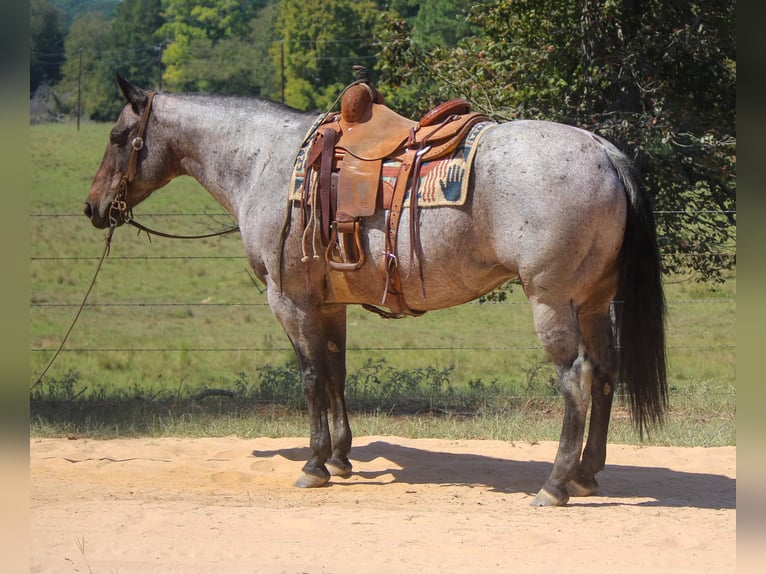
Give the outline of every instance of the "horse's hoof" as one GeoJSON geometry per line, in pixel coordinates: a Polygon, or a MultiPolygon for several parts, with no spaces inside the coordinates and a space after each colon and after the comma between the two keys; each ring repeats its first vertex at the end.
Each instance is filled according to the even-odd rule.
{"type": "Polygon", "coordinates": [[[567,486],[567,490],[571,496],[582,497],[590,496],[596,493],[599,485],[594,478],[589,479],[579,478],[578,479],[570,481],[567,486]]]}
{"type": "Polygon", "coordinates": [[[347,459],[345,460],[337,458],[332,458],[326,462],[326,466],[332,476],[336,476],[342,478],[348,478],[352,473],[352,465],[347,459]]]}
{"type": "Polygon", "coordinates": [[[317,488],[326,485],[330,479],[330,474],[314,474],[303,471],[295,482],[295,486],[299,488],[317,488]]]}
{"type": "Polygon", "coordinates": [[[565,506],[567,503],[569,498],[566,493],[559,497],[555,496],[543,487],[538,493],[530,504],[530,505],[539,507],[548,506],[565,506]]]}

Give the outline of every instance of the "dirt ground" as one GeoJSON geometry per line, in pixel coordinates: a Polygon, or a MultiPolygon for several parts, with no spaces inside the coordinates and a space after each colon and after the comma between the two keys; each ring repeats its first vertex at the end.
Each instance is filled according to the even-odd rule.
{"type": "Polygon", "coordinates": [[[70,573],[408,573],[556,572],[734,572],[736,560],[736,448],[682,448],[610,446],[606,469],[598,476],[602,488],[599,496],[572,499],[566,508],[538,508],[528,505],[551,469],[557,443],[512,443],[497,441],[453,441],[376,436],[355,438],[351,456],[355,471],[349,479],[336,479],[327,487],[307,491],[292,486],[308,453],[308,438],[250,439],[239,438],[94,440],[30,439],[30,470],[31,572],[70,573]]]}

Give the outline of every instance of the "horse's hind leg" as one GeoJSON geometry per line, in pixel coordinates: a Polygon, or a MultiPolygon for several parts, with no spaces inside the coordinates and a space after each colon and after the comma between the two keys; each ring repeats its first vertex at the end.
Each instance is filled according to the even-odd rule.
{"type": "Polygon", "coordinates": [[[576,311],[569,302],[555,305],[544,304],[538,301],[532,301],[534,319],[538,336],[556,368],[560,387],[564,400],[565,413],[557,452],[551,474],[531,504],[537,506],[561,506],[567,504],[569,497],[566,485],[576,477],[582,448],[583,438],[593,372],[593,367],[586,352],[577,321],[576,311]]]}
{"type": "Polygon", "coordinates": [[[604,468],[606,458],[607,438],[615,384],[619,369],[619,358],[615,348],[610,316],[607,311],[596,315],[580,317],[580,325],[594,368],[591,389],[592,406],[587,441],[576,476],[569,484],[569,492],[574,496],[587,496],[595,493],[598,485],[594,475],[604,468]]]}

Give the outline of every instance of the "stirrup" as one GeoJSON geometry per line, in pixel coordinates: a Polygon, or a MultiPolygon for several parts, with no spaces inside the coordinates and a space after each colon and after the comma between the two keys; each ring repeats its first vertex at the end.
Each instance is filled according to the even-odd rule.
{"type": "Polygon", "coordinates": [[[339,223],[336,221],[331,224],[331,234],[325,254],[325,258],[331,269],[344,272],[353,271],[357,270],[365,263],[365,257],[360,235],[361,227],[361,223],[359,219],[350,222],[340,223],[343,227],[342,231],[338,231],[339,223]],[[354,244],[354,248],[357,258],[355,261],[351,259],[352,253],[348,248],[351,244],[348,236],[353,234],[354,244]],[[342,251],[339,243],[342,237],[343,243],[342,251]]]}

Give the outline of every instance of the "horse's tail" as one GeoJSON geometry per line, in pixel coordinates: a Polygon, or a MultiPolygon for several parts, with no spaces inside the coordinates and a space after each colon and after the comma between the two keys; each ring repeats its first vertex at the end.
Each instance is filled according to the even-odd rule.
{"type": "Polygon", "coordinates": [[[613,146],[605,145],[606,151],[624,187],[628,201],[626,227],[620,254],[619,280],[615,308],[618,343],[620,347],[620,378],[627,391],[632,418],[642,436],[649,423],[656,425],[661,423],[667,404],[667,388],[665,342],[665,300],[661,277],[661,264],[651,198],[641,185],[631,161],[613,146]]]}

